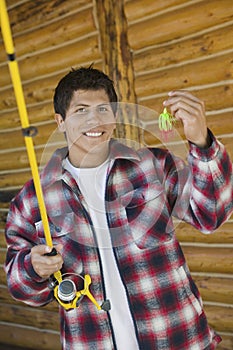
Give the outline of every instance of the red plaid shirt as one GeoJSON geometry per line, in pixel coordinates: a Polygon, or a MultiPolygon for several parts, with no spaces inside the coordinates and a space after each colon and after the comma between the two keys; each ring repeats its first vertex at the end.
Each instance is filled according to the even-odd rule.
{"type": "MultiPolygon", "coordinates": [[[[232,211],[232,165],[223,146],[212,137],[213,141],[210,149],[200,149],[191,144],[188,158],[189,166],[166,150],[145,148],[135,151],[115,141],[110,142],[110,159],[115,161],[106,181],[106,213],[115,256],[119,270],[126,292],[135,327],[139,348],[143,350],[210,350],[215,348],[220,339],[209,327],[202,306],[202,301],[188,269],[180,246],[175,237],[171,216],[178,218],[174,222],[184,220],[204,232],[209,232],[214,230],[225,221],[232,211]]],[[[67,148],[55,152],[53,156],[42,173],[41,178],[53,242],[63,244],[63,254],[64,262],[62,273],[90,274],[92,279],[91,292],[100,304],[106,298],[99,251],[95,243],[95,230],[92,225],[84,199],[76,183],[69,173],[62,166],[62,160],[67,154],[67,148]]],[[[35,272],[31,263],[30,250],[34,245],[46,243],[33,184],[30,180],[11,203],[6,228],[6,236],[8,247],[6,262],[6,269],[9,289],[13,297],[33,306],[41,306],[53,300],[53,293],[48,287],[48,281],[42,280],[35,272]]],[[[61,325],[61,342],[64,350],[105,350],[116,349],[112,328],[108,312],[98,311],[88,298],[84,298],[79,307],[68,312],[60,307],[61,325]]]]}

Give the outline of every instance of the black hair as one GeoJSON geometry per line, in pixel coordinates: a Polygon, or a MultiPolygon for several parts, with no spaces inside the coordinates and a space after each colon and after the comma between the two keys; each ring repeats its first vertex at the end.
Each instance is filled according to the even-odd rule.
{"type": "Polygon", "coordinates": [[[94,91],[102,89],[105,91],[109,98],[112,108],[114,114],[116,114],[117,104],[117,95],[114,86],[113,81],[104,73],[98,69],[94,69],[91,64],[89,68],[81,67],[77,69],[73,69],[66,75],[60,80],[55,90],[53,102],[54,102],[54,108],[55,112],[61,115],[64,121],[65,119],[67,110],[68,110],[74,92],[78,90],[94,90],[94,91]]]}

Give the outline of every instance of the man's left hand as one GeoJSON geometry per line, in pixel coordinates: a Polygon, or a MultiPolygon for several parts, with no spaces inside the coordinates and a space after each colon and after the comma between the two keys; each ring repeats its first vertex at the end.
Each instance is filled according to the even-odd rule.
{"type": "Polygon", "coordinates": [[[189,141],[202,148],[207,148],[210,143],[206,122],[205,111],[205,106],[204,102],[187,91],[181,90],[173,91],[168,93],[168,99],[164,102],[164,106],[170,108],[171,113],[177,120],[181,120],[183,124],[185,136],[189,141]]]}

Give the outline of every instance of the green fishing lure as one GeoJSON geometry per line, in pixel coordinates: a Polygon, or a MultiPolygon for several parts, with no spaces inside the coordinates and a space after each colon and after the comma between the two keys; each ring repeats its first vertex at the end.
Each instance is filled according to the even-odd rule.
{"type": "Polygon", "coordinates": [[[159,120],[158,121],[159,125],[159,129],[164,132],[168,132],[171,131],[176,120],[176,118],[171,115],[168,111],[167,111],[166,106],[163,111],[159,116],[159,120]]]}

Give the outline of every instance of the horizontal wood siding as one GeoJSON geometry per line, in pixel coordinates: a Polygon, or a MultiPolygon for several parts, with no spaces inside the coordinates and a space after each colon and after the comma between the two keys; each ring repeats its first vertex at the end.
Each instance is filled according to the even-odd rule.
{"type": "MultiPolygon", "coordinates": [[[[39,167],[46,149],[45,145],[51,138],[56,127],[54,122],[52,100],[54,89],[59,79],[73,67],[77,67],[81,65],[89,65],[94,62],[96,67],[102,68],[102,59],[99,47],[99,38],[93,11],[93,1],[87,0],[44,1],[36,2],[30,0],[22,2],[14,1],[7,1],[18,63],[20,71],[30,124],[36,126],[39,134],[33,139],[39,167]]],[[[60,349],[58,305],[54,303],[42,308],[32,308],[14,300],[10,297],[6,287],[6,278],[3,269],[6,247],[4,237],[4,227],[10,199],[31,176],[28,159],[23,137],[21,133],[21,127],[7,64],[2,40],[0,40],[0,68],[1,72],[0,81],[0,186],[0,245],[1,249],[0,258],[0,343],[21,346],[22,348],[55,350],[60,349]]]]}
{"type": "MultiPolygon", "coordinates": [[[[161,111],[163,101],[166,97],[168,91],[175,89],[187,89],[205,101],[208,126],[225,146],[233,158],[233,71],[232,66],[233,44],[232,40],[233,30],[233,9],[230,1],[149,1],[126,1],[126,12],[128,19],[128,39],[133,52],[135,75],[135,88],[139,104],[156,112],[149,112],[139,115],[143,129],[144,139],[148,145],[161,145],[161,140],[158,136],[158,127],[153,122],[161,111]]],[[[185,223],[178,223],[176,231],[195,281],[199,288],[204,301],[204,305],[210,324],[222,335],[223,341],[217,349],[233,349],[233,297],[232,292],[233,288],[233,217],[212,235],[203,235],[185,223]]],[[[167,145],[170,149],[182,156],[186,157],[187,143],[183,143],[184,136],[182,126],[178,124],[176,137],[169,139],[167,145]]]]}
{"type": "MultiPolygon", "coordinates": [[[[128,84],[133,88],[133,97],[140,105],[139,111],[142,139],[146,144],[167,147],[182,157],[186,158],[188,146],[184,139],[182,125],[178,123],[175,135],[167,141],[163,141],[158,133],[157,119],[168,92],[173,89],[187,89],[205,101],[208,126],[226,147],[233,159],[233,59],[233,9],[231,0],[125,0],[124,9],[128,27],[123,26],[132,61],[128,63],[131,68],[128,84]]],[[[55,132],[56,126],[54,122],[52,101],[54,89],[59,79],[73,67],[94,63],[95,67],[111,72],[113,65],[104,51],[103,39],[105,22],[100,18],[94,0],[32,1],[7,0],[8,9],[30,123],[38,128],[38,134],[33,140],[40,169],[58,143],[62,144],[65,140],[55,132]]],[[[6,250],[4,235],[4,228],[10,200],[31,176],[27,154],[21,129],[17,107],[7,64],[5,51],[0,35],[0,226],[0,343],[20,346],[24,348],[54,350],[59,348],[59,326],[58,307],[55,302],[43,308],[33,308],[16,301],[9,296],[6,285],[6,278],[3,268],[6,250]]],[[[232,350],[233,343],[233,216],[212,235],[205,235],[184,223],[176,222],[176,231],[194,279],[200,290],[204,301],[204,307],[210,323],[222,335],[223,341],[217,350],[232,350]]]]}

